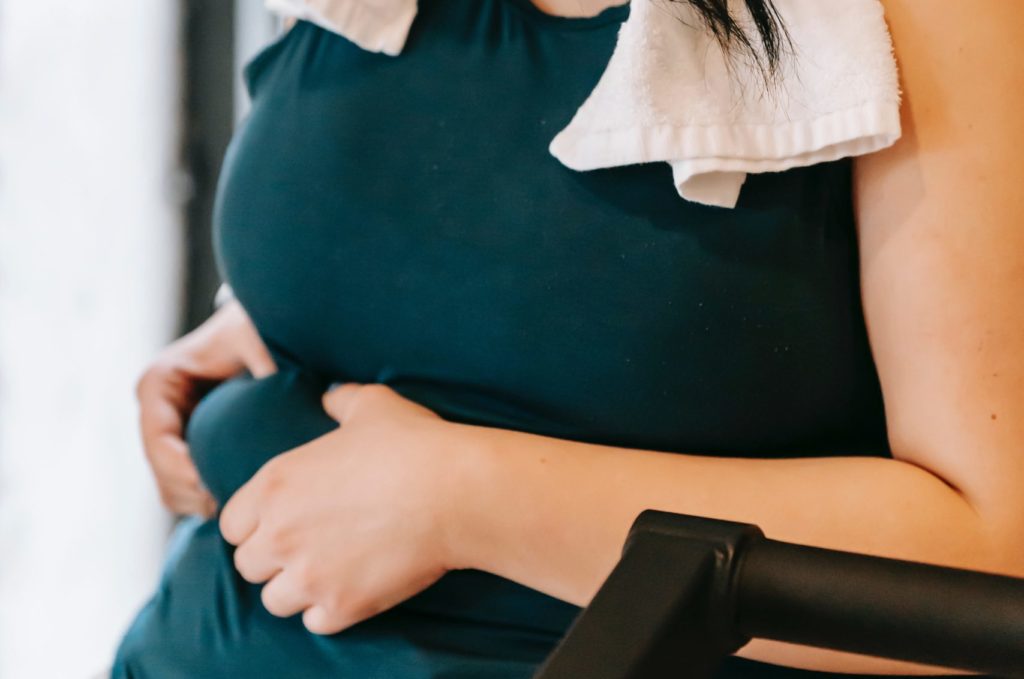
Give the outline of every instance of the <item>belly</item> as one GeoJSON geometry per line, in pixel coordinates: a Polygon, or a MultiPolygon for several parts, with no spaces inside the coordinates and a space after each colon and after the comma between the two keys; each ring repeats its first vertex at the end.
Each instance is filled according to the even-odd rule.
{"type": "MultiPolygon", "coordinates": [[[[186,433],[191,452],[203,480],[221,506],[270,459],[329,432],[339,425],[322,410],[321,397],[329,382],[325,379],[305,371],[285,368],[273,375],[262,379],[240,376],[223,383],[204,397],[193,412],[186,433]]],[[[494,575],[478,571],[464,570],[450,572],[425,591],[400,605],[401,611],[422,615],[437,615],[481,625],[489,629],[509,626],[541,635],[547,644],[561,635],[578,612],[578,608],[494,575]]],[[[214,540],[209,548],[212,554],[202,557],[203,564],[195,567],[220,572],[215,576],[234,583],[233,587],[216,594],[233,600],[244,595],[246,589],[235,573],[230,561],[219,554],[225,547],[220,540],[214,540]]]]}
{"type": "Polygon", "coordinates": [[[326,387],[326,382],[309,374],[294,370],[284,370],[263,379],[240,376],[221,384],[202,399],[191,415],[186,432],[191,454],[203,481],[221,505],[265,463],[276,455],[303,444],[332,430],[338,425],[322,409],[321,396],[326,387]]]}

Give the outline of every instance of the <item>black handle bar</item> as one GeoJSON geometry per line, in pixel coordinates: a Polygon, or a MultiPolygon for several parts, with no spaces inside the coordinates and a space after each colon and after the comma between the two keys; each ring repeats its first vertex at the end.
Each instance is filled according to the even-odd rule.
{"type": "Polygon", "coordinates": [[[709,677],[722,659],[756,637],[1015,678],[1024,678],[1024,579],[768,540],[758,526],[648,510],[640,515],[630,531],[620,562],[537,675],[535,679],[671,679],[709,677]]]}

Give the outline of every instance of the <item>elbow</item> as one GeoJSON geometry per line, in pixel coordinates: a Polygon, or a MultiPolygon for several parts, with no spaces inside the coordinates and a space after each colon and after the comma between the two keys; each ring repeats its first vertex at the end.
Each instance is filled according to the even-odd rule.
{"type": "Polygon", "coordinates": [[[984,495],[985,502],[972,502],[964,498],[976,515],[979,535],[977,551],[973,560],[975,565],[967,567],[975,569],[1024,579],[1024,495],[1018,492],[1000,495],[990,494],[984,495]]]}
{"type": "Polygon", "coordinates": [[[1004,463],[1015,458],[1010,454],[991,455],[990,460],[997,464],[951,465],[927,464],[918,456],[906,456],[901,460],[924,472],[940,484],[932,487],[941,488],[949,507],[956,505],[957,509],[943,516],[941,523],[948,530],[945,540],[945,552],[962,568],[1024,578],[1024,491],[1024,467],[1004,463]]]}
{"type": "Polygon", "coordinates": [[[1024,509],[1021,508],[1019,516],[1012,521],[989,521],[986,525],[986,542],[989,547],[988,568],[984,569],[990,572],[1024,579],[1024,509]]]}

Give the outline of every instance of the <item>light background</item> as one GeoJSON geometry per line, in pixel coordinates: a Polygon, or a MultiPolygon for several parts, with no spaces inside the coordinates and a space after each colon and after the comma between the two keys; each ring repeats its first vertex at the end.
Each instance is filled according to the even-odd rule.
{"type": "MultiPolygon", "coordinates": [[[[180,322],[183,243],[182,205],[188,184],[178,168],[179,124],[180,6],[171,0],[0,0],[0,676],[4,679],[72,679],[96,676],[106,668],[120,634],[154,587],[171,518],[159,506],[138,439],[133,384],[148,361],[174,335],[180,322]]],[[[257,0],[239,0],[237,51],[241,61],[266,41],[269,24],[257,0]]]]}

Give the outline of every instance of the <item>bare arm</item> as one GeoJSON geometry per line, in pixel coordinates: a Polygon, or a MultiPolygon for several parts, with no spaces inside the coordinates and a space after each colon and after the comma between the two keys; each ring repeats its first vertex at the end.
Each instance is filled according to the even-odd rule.
{"type": "MultiPolygon", "coordinates": [[[[857,162],[856,185],[865,313],[886,402],[890,440],[895,458],[732,459],[615,449],[493,429],[469,428],[476,452],[468,458],[477,481],[459,502],[469,515],[458,537],[467,566],[488,570],[578,604],[586,604],[615,563],[628,527],[639,511],[648,507],[757,523],[770,537],[806,544],[1024,576],[1024,390],[1024,147],[1024,60],[1015,44],[1024,30],[1024,6],[1002,0],[936,4],[927,0],[888,0],[887,12],[904,80],[906,137],[893,148],[857,162]]],[[[756,640],[738,654],[759,660],[823,671],[895,673],[937,672],[920,666],[756,640]]]]}

